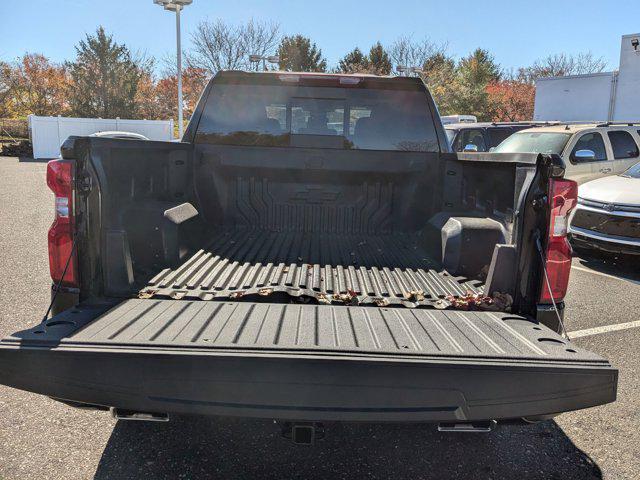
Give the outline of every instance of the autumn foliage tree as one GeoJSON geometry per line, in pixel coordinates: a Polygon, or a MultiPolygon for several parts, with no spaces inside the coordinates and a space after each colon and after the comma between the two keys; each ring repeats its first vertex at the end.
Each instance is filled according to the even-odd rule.
{"type": "Polygon", "coordinates": [[[442,115],[448,115],[456,112],[454,104],[455,100],[460,94],[460,87],[457,76],[455,60],[447,55],[443,52],[437,52],[428,57],[422,66],[421,76],[427,85],[442,115]]]}
{"type": "Polygon", "coordinates": [[[69,79],[64,66],[50,62],[44,55],[35,53],[28,53],[12,64],[0,64],[4,102],[4,111],[16,117],[23,117],[32,114],[47,116],[64,114],[68,108],[66,93],[69,79]]]}
{"type": "Polygon", "coordinates": [[[518,80],[503,80],[501,81],[494,81],[487,85],[486,90],[489,108],[491,112],[493,121],[523,121],[533,119],[535,95],[535,86],[531,83],[518,80]]]}
{"type": "MultiPolygon", "coordinates": [[[[206,85],[209,75],[208,71],[202,68],[191,67],[187,67],[182,73],[184,112],[185,119],[189,119],[192,115],[200,95],[206,85]]],[[[169,74],[158,80],[155,86],[154,105],[158,109],[156,113],[156,118],[177,118],[177,76],[169,74]]]]}

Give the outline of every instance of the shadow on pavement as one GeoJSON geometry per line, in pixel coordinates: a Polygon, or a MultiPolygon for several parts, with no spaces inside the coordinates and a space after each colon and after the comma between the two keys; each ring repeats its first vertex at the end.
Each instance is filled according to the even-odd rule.
{"type": "Polygon", "coordinates": [[[585,453],[578,449],[553,421],[526,427],[504,426],[489,434],[438,433],[434,425],[407,424],[403,425],[327,424],[326,438],[311,446],[297,446],[282,438],[278,427],[270,421],[184,417],[160,424],[120,421],[115,427],[97,468],[95,479],[180,478],[260,479],[271,478],[325,479],[329,478],[460,479],[602,479],[601,470],[585,453]]]}
{"type": "Polygon", "coordinates": [[[576,253],[580,265],[598,272],[616,276],[633,280],[640,280],[640,255],[630,255],[593,251],[577,250],[576,253]]]}

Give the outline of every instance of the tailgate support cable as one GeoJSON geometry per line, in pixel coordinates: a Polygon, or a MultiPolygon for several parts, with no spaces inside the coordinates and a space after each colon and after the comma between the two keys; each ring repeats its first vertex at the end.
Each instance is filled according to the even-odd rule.
{"type": "MultiPolygon", "coordinates": [[[[541,259],[543,272],[545,280],[546,285],[549,291],[552,292],[552,290],[546,266],[546,259],[543,250],[540,237],[540,232],[536,230],[535,238],[535,242],[541,259]]],[[[555,312],[562,330],[562,334],[567,340],[571,340],[568,333],[563,320],[560,314],[555,300],[552,293],[550,296],[553,307],[554,312],[555,312]]]]}
{"type": "Polygon", "coordinates": [[[50,312],[53,306],[67,271],[71,260],[75,252],[76,246],[76,239],[77,235],[75,231],[72,240],[72,247],[68,258],[67,259],[62,275],[57,284],[49,305],[43,318],[41,324],[47,321],[50,312]]]}

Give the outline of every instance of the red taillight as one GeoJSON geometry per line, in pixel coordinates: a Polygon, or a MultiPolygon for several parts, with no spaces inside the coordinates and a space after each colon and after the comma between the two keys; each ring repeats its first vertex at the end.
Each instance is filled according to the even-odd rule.
{"type": "Polygon", "coordinates": [[[546,251],[546,269],[551,290],[550,292],[546,281],[543,277],[540,303],[551,303],[552,299],[557,302],[562,300],[566,294],[571,266],[572,250],[567,238],[569,215],[577,202],[578,187],[576,182],[563,179],[551,179],[549,188],[550,202],[550,214],[549,227],[546,251]]]}
{"type": "Polygon", "coordinates": [[[53,160],[48,163],[47,170],[47,184],[55,196],[55,216],[54,221],[48,232],[48,242],[50,271],[53,282],[69,287],[78,287],[76,254],[73,247],[74,227],[74,190],[73,186],[74,172],[74,162],[67,160],[53,160]]]}

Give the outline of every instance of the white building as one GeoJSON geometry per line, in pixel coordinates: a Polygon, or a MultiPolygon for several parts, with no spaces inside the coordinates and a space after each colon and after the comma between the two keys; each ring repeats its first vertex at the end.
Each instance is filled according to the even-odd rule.
{"type": "Polygon", "coordinates": [[[640,121],[640,34],[622,36],[619,71],[602,73],[538,79],[536,83],[536,93],[534,115],[534,120],[587,121],[640,121]]]}

